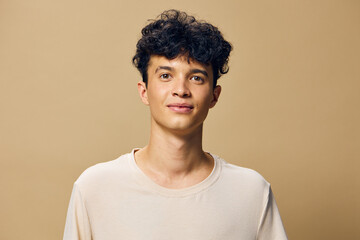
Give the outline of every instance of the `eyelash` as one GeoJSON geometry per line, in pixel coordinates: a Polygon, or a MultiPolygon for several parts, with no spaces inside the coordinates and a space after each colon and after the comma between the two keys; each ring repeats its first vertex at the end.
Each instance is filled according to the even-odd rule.
{"type": "Polygon", "coordinates": [[[169,79],[170,78],[170,74],[164,73],[165,74],[161,74],[160,77],[162,79],[169,79]],[[165,77],[166,76],[168,77],[165,77]]]}
{"type": "Polygon", "coordinates": [[[204,81],[202,77],[197,76],[194,76],[190,78],[194,80],[197,82],[200,82],[198,81],[203,82],[204,81]],[[198,78],[196,79],[193,78],[198,78]]]}

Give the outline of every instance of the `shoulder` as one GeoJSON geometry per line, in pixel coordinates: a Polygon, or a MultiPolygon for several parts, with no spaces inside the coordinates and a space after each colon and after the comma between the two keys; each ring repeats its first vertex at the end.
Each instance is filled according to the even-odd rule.
{"type": "Polygon", "coordinates": [[[254,181],[265,184],[269,184],[268,183],[265,179],[260,173],[255,170],[249,168],[243,167],[233,164],[229,163],[224,160],[222,160],[222,167],[224,172],[229,175],[233,177],[241,179],[245,179],[249,180],[254,181]]]}
{"type": "Polygon", "coordinates": [[[217,157],[218,161],[221,166],[221,176],[222,180],[236,188],[238,187],[244,189],[249,189],[263,191],[267,192],[270,186],[270,184],[261,174],[256,171],[252,169],[243,167],[230,163],[219,157],[217,157]]]}
{"type": "Polygon", "coordinates": [[[129,153],[122,155],[116,159],[110,161],[99,163],[88,168],[79,176],[75,183],[78,187],[83,188],[88,186],[92,186],[114,181],[116,179],[124,177],[129,171],[129,160],[132,154],[129,153]]]}

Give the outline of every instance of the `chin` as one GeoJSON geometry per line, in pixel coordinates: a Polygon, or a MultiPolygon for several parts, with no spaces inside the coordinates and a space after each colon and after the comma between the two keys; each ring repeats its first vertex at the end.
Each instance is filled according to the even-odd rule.
{"type": "Polygon", "coordinates": [[[158,122],[154,117],[153,119],[153,123],[170,132],[172,132],[182,134],[186,134],[190,133],[195,132],[198,130],[196,129],[202,128],[202,123],[203,123],[202,119],[190,117],[191,116],[185,116],[182,115],[178,116],[168,116],[160,118],[159,118],[158,122]],[[165,121],[163,120],[166,119],[165,121]]]}
{"type": "Polygon", "coordinates": [[[184,131],[188,130],[192,128],[191,125],[182,123],[178,123],[174,124],[170,124],[166,127],[170,130],[180,131],[184,131]]]}
{"type": "Polygon", "coordinates": [[[180,133],[184,133],[185,134],[195,132],[196,130],[197,129],[202,127],[202,124],[200,123],[197,124],[193,122],[181,121],[176,121],[169,124],[165,127],[171,131],[172,131],[180,133]]]}

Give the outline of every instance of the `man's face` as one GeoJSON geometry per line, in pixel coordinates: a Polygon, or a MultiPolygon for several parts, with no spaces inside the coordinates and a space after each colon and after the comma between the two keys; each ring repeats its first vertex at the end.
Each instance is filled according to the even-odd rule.
{"type": "Polygon", "coordinates": [[[185,56],[178,56],[177,58],[170,60],[163,56],[153,55],[150,59],[148,66],[148,85],[146,87],[144,82],[139,82],[138,87],[141,99],[145,104],[150,106],[152,126],[157,126],[175,132],[182,134],[190,133],[201,127],[208,113],[209,109],[215,106],[221,91],[221,87],[217,86],[213,89],[213,76],[212,67],[198,62],[185,56]]]}

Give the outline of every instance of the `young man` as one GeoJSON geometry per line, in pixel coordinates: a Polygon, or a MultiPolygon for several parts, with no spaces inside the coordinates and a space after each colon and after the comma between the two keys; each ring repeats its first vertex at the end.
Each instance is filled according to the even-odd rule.
{"type": "Polygon", "coordinates": [[[143,79],[137,85],[142,102],[150,107],[151,117],[151,133],[148,145],[121,156],[115,160],[95,165],[86,170],[75,182],[67,216],[64,239],[105,239],[206,240],[213,239],[222,240],[239,239],[243,240],[258,239],[287,239],[269,183],[254,171],[229,164],[219,157],[203,151],[202,146],[203,123],[210,108],[214,107],[220,95],[221,89],[216,80],[228,70],[227,64],[231,46],[222,36],[216,27],[204,22],[200,22],[183,12],[171,10],[163,13],[160,18],[152,22],[142,30],[142,36],[137,45],[137,52],[132,61],[141,73],[143,79]]]}

